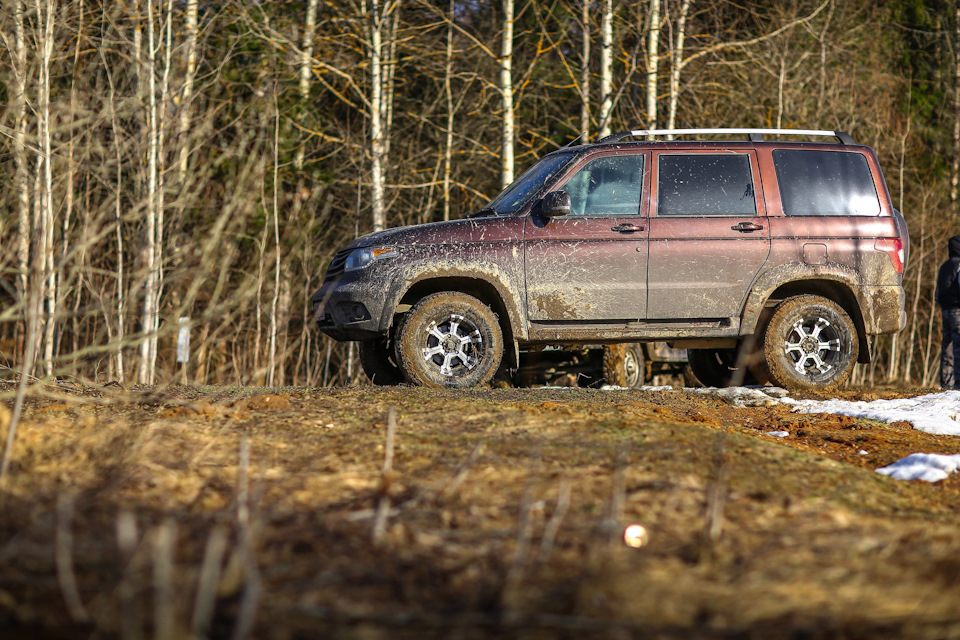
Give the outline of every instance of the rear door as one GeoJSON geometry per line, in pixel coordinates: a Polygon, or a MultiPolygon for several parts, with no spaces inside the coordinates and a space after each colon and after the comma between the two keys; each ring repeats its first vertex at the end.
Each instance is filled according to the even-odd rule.
{"type": "Polygon", "coordinates": [[[525,264],[528,316],[534,322],[571,325],[594,322],[629,322],[644,319],[646,312],[646,271],[648,222],[645,209],[641,210],[642,195],[649,182],[647,169],[649,154],[616,152],[588,157],[557,189],[566,191],[571,197],[571,214],[546,220],[534,214],[527,218],[525,232],[525,264]]]}
{"type": "Polygon", "coordinates": [[[732,152],[698,151],[663,151],[655,154],[651,209],[656,201],[655,214],[650,217],[648,284],[648,320],[723,320],[738,317],[751,286],[770,251],[770,232],[764,208],[756,154],[751,150],[732,152]]]}

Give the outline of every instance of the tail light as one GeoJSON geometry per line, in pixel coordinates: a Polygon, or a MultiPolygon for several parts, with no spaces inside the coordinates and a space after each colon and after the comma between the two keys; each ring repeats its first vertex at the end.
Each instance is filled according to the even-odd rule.
{"type": "Polygon", "coordinates": [[[875,241],[874,249],[878,251],[886,252],[890,258],[898,274],[902,274],[904,270],[904,246],[902,240],[898,238],[880,238],[875,241]]]}

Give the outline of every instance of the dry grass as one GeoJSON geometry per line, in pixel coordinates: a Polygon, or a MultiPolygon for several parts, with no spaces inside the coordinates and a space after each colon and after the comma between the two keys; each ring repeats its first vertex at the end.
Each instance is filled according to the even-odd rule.
{"type": "Polygon", "coordinates": [[[798,416],[777,408],[738,409],[695,394],[577,390],[488,390],[457,393],[405,388],[303,389],[173,388],[35,393],[27,403],[9,476],[0,491],[0,625],[22,637],[188,637],[191,628],[211,637],[524,637],[941,637],[960,633],[960,541],[957,536],[960,483],[955,477],[937,485],[895,482],[872,471],[912,451],[960,452],[960,442],[878,423],[825,416],[798,416]],[[648,545],[630,549],[618,538],[628,523],[642,523],[649,532],[648,545]],[[384,464],[389,409],[397,410],[392,467],[384,464]],[[761,433],[782,424],[797,436],[777,443],[761,433]],[[377,508],[387,515],[374,543],[377,508]],[[242,442],[248,442],[248,463],[242,463],[242,442]],[[856,454],[869,441],[870,457],[856,454]]]}

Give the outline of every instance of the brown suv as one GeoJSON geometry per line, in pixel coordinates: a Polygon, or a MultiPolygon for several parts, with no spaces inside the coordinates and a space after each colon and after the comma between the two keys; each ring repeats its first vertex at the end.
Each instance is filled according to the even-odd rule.
{"type": "Polygon", "coordinates": [[[484,384],[501,368],[517,368],[522,351],[581,345],[667,341],[671,347],[687,349],[694,374],[705,386],[772,382],[788,388],[830,389],[844,382],[857,362],[869,362],[867,335],[897,333],[905,324],[902,277],[909,238],[902,215],[893,208],[875,153],[842,132],[788,130],[702,130],[632,131],[546,155],[480,211],[463,220],[392,229],[360,237],[336,254],[312,303],[319,328],[334,339],[359,341],[362,368],[376,384],[400,383],[461,388],[484,384]],[[706,134],[744,140],[664,140],[665,136],[706,134]],[[810,137],[830,137],[838,142],[809,142],[810,137]]]}

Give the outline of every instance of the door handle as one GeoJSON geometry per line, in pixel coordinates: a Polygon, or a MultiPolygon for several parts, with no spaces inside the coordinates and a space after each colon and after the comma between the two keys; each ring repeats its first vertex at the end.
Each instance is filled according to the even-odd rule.
{"type": "Polygon", "coordinates": [[[732,230],[743,232],[749,232],[761,230],[764,228],[763,226],[755,223],[749,222],[742,222],[738,224],[731,227],[732,230]]]}
{"type": "Polygon", "coordinates": [[[611,226],[611,231],[622,233],[631,233],[645,230],[645,227],[636,225],[631,223],[622,223],[612,227],[611,226]]]}

